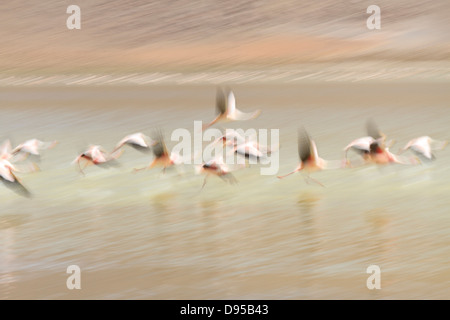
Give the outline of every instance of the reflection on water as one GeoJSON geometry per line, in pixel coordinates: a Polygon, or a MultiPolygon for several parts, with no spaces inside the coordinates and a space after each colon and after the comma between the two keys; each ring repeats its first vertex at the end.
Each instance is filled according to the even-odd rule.
{"type": "Polygon", "coordinates": [[[297,202],[301,212],[304,214],[309,216],[314,208],[317,207],[318,203],[319,202],[321,198],[316,194],[311,193],[307,192],[303,192],[299,195],[298,200],[298,202],[297,202]]]}
{"type": "Polygon", "coordinates": [[[22,214],[16,213],[14,214],[6,214],[0,215],[0,230],[4,229],[15,228],[22,225],[27,222],[30,218],[30,214],[22,214]]]}
{"type": "Polygon", "coordinates": [[[0,253],[0,270],[2,270],[0,281],[0,299],[5,299],[9,297],[11,293],[15,286],[17,279],[14,268],[14,260],[17,259],[13,248],[15,244],[15,231],[11,227],[16,224],[13,219],[10,217],[6,219],[11,221],[4,222],[6,221],[4,219],[2,223],[6,230],[3,230],[0,235],[0,240],[2,244],[2,249],[0,253]]]}
{"type": "Polygon", "coordinates": [[[170,205],[174,198],[174,194],[168,193],[160,193],[155,195],[151,197],[151,202],[156,212],[158,212],[162,214],[167,214],[171,211],[170,205]]]}
{"type": "MultiPolygon", "coordinates": [[[[193,128],[193,120],[209,120],[214,112],[214,86],[157,86],[153,87],[101,88],[1,88],[5,116],[0,119],[3,137],[8,136],[16,142],[34,137],[46,140],[58,139],[60,144],[42,155],[39,173],[19,175],[33,194],[33,199],[25,199],[6,188],[0,188],[0,298],[153,298],[157,299],[262,298],[448,298],[450,233],[449,198],[450,153],[446,150],[439,153],[436,161],[426,167],[395,166],[382,168],[366,167],[312,173],[326,188],[305,182],[302,174],[295,174],[281,181],[274,176],[260,176],[258,164],[235,173],[238,184],[231,186],[218,179],[211,179],[202,191],[203,176],[196,176],[190,166],[185,166],[183,176],[169,170],[164,174],[158,169],[133,174],[133,168],[148,165],[152,157],[128,148],[119,160],[121,167],[104,170],[93,166],[86,169],[86,176],[81,176],[71,164],[82,144],[96,143],[110,150],[125,134],[162,127],[168,135],[175,128],[193,128]],[[73,263],[82,269],[82,291],[73,293],[65,289],[65,269],[73,263]],[[373,263],[382,268],[382,291],[370,292],[365,286],[367,275],[364,270],[373,263]]],[[[288,172],[298,163],[297,128],[304,124],[316,141],[320,153],[325,159],[339,160],[344,146],[353,139],[365,135],[364,124],[368,116],[373,116],[387,135],[398,140],[398,147],[413,137],[426,134],[442,140],[449,139],[447,127],[450,117],[446,103],[450,98],[447,86],[435,84],[356,85],[317,84],[308,86],[237,86],[233,89],[243,109],[262,108],[263,114],[254,121],[228,124],[233,128],[280,128],[280,173],[288,172]]],[[[174,145],[168,136],[168,148],[174,145]]]]}
{"type": "Polygon", "coordinates": [[[388,213],[385,208],[374,208],[376,209],[369,210],[364,212],[365,217],[368,222],[373,226],[374,232],[378,233],[382,231],[383,227],[387,226],[389,222],[388,213]]]}
{"type": "Polygon", "coordinates": [[[297,203],[299,208],[301,224],[301,229],[298,231],[310,237],[310,243],[313,247],[319,244],[319,242],[315,236],[315,222],[319,219],[317,216],[319,213],[313,209],[317,208],[320,200],[320,198],[317,194],[313,194],[308,192],[302,192],[298,198],[298,202],[297,203]]]}

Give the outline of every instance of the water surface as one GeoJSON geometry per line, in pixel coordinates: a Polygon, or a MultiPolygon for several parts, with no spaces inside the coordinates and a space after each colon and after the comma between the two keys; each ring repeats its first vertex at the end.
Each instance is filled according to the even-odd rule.
{"type": "MultiPolygon", "coordinates": [[[[70,162],[89,144],[100,144],[110,150],[125,134],[141,131],[148,134],[156,127],[163,128],[169,148],[174,145],[169,138],[172,129],[183,128],[193,131],[194,120],[210,121],[214,115],[215,87],[211,85],[170,85],[74,87],[4,87],[0,89],[1,112],[0,135],[17,143],[30,138],[61,141],[58,146],[45,152],[39,164],[41,172],[19,175],[34,196],[31,200],[23,198],[4,187],[0,188],[0,298],[63,299],[130,299],[295,299],[328,298],[360,299],[449,298],[450,272],[450,199],[450,154],[448,149],[437,153],[437,160],[431,165],[413,166],[366,167],[320,172],[312,175],[327,187],[306,183],[301,173],[279,181],[275,176],[261,176],[257,165],[235,173],[239,183],[232,186],[212,177],[200,193],[203,177],[195,175],[191,166],[185,166],[183,176],[172,170],[163,175],[159,169],[133,174],[133,168],[147,165],[153,158],[128,148],[120,159],[121,167],[108,170],[89,166],[84,178],[70,162]],[[372,264],[380,265],[382,273],[382,290],[371,291],[366,288],[366,268],[372,264]],[[66,289],[66,267],[79,264],[82,274],[82,290],[66,289]]],[[[353,139],[366,135],[364,125],[368,117],[373,117],[384,133],[395,140],[394,152],[410,139],[422,134],[448,141],[450,91],[447,83],[343,83],[234,85],[238,106],[245,112],[261,107],[263,113],[257,120],[230,124],[230,128],[280,128],[280,175],[295,168],[298,162],[296,135],[298,127],[305,126],[314,139],[323,158],[332,160],[341,159],[343,147],[353,139]]]]}

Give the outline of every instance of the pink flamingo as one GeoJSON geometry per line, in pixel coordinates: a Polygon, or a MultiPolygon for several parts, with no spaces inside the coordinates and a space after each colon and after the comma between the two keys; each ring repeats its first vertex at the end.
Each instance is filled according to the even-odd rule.
{"type": "Polygon", "coordinates": [[[229,89],[227,89],[227,98],[221,88],[217,88],[216,99],[216,109],[218,114],[216,118],[214,119],[208,124],[202,128],[205,129],[220,121],[222,122],[231,121],[243,121],[253,119],[259,116],[261,112],[261,109],[251,113],[246,113],[242,112],[236,108],[236,100],[233,92],[229,89]]]}
{"type": "Polygon", "coordinates": [[[8,187],[20,194],[27,197],[31,197],[31,193],[25,188],[18,177],[13,172],[20,172],[10,161],[4,158],[0,158],[0,176],[3,183],[8,187]]]}
{"type": "Polygon", "coordinates": [[[298,151],[300,160],[299,164],[295,170],[283,176],[278,176],[279,179],[282,179],[296,172],[303,171],[307,173],[305,179],[309,179],[313,181],[322,186],[325,186],[318,181],[310,177],[311,172],[319,171],[327,169],[333,169],[339,167],[329,161],[322,159],[318,154],[317,148],[315,143],[304,129],[299,130],[298,145],[298,151]]]}
{"type": "Polygon", "coordinates": [[[152,150],[155,158],[147,167],[137,169],[133,169],[136,171],[134,172],[153,168],[158,166],[163,168],[163,173],[165,173],[166,168],[181,164],[182,162],[181,156],[173,152],[169,154],[161,132],[157,132],[154,141],[152,150]]]}
{"type": "Polygon", "coordinates": [[[114,150],[112,151],[114,152],[126,145],[128,145],[136,149],[136,150],[144,152],[149,151],[152,146],[156,144],[156,142],[151,139],[147,136],[142,133],[133,133],[135,134],[128,135],[118,142],[114,150]]]}
{"type": "MultiPolygon", "coordinates": [[[[344,149],[345,153],[344,166],[349,166],[350,164],[348,157],[348,151],[352,150],[358,153],[363,159],[365,163],[375,163],[380,164],[393,163],[391,162],[405,164],[403,161],[389,151],[389,148],[385,146],[386,135],[381,132],[373,120],[369,119],[366,125],[368,134],[368,136],[357,139],[348,144],[344,149]]],[[[391,146],[394,142],[394,140],[390,140],[387,145],[391,146]]]]}
{"type": "Polygon", "coordinates": [[[110,154],[106,151],[99,145],[90,145],[86,151],[77,156],[75,160],[71,163],[78,163],[80,171],[84,175],[83,169],[90,165],[99,165],[97,166],[106,165],[115,165],[115,160],[123,153],[117,151],[110,154]],[[80,162],[83,158],[86,162],[85,167],[81,168],[80,162]]]}
{"type": "Polygon", "coordinates": [[[208,177],[212,175],[221,178],[222,180],[231,184],[237,183],[237,181],[231,173],[232,170],[224,163],[220,157],[215,158],[197,167],[197,173],[200,174],[202,173],[206,175],[201,189],[203,189],[206,184],[208,177]]]}
{"type": "Polygon", "coordinates": [[[435,156],[432,151],[437,150],[443,150],[448,142],[446,141],[439,141],[435,140],[428,136],[423,136],[410,140],[398,153],[402,153],[409,149],[413,152],[418,156],[427,160],[434,160],[435,156]]]}

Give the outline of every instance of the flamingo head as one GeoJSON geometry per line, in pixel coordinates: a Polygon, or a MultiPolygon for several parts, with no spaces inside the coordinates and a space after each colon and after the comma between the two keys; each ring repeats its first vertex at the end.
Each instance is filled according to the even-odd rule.
{"type": "Polygon", "coordinates": [[[86,157],[86,155],[87,154],[83,153],[81,154],[74,159],[71,164],[75,164],[81,160],[81,159],[86,157]]]}

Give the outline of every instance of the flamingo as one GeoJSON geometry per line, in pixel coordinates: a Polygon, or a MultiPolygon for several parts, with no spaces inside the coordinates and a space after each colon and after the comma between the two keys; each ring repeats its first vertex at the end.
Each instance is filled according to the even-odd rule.
{"type": "Polygon", "coordinates": [[[169,154],[161,133],[162,132],[157,132],[154,141],[154,145],[152,149],[155,159],[151,162],[149,166],[143,168],[135,169],[134,168],[135,172],[147,169],[150,169],[159,166],[163,167],[163,172],[165,173],[166,168],[181,164],[182,162],[181,156],[173,152],[169,154]]]}
{"type": "Polygon", "coordinates": [[[21,144],[20,144],[14,148],[11,152],[11,154],[16,155],[14,154],[23,153],[27,155],[41,156],[39,150],[50,149],[52,148],[58,144],[58,141],[46,142],[41,141],[37,139],[30,139],[21,144]]]}
{"type": "Polygon", "coordinates": [[[231,184],[236,184],[237,182],[236,178],[232,174],[230,169],[227,165],[223,163],[223,160],[219,157],[210,160],[197,167],[197,174],[205,173],[205,178],[201,189],[203,189],[206,184],[208,177],[212,175],[216,176],[220,178],[224,181],[231,184]]]}
{"type": "Polygon", "coordinates": [[[366,158],[366,162],[384,165],[393,163],[407,165],[413,164],[417,164],[417,161],[414,159],[409,159],[409,163],[405,160],[389,151],[389,147],[385,147],[385,142],[386,136],[382,133],[381,133],[373,120],[370,118],[367,124],[367,128],[369,135],[375,140],[370,144],[370,148],[368,156],[366,158]]]}
{"type": "MultiPolygon", "coordinates": [[[[26,156],[19,159],[15,158],[13,153],[12,150],[11,144],[9,140],[5,140],[0,147],[0,160],[7,160],[11,162],[15,162],[23,160],[27,157],[26,156]]],[[[26,170],[22,170],[25,168],[24,166],[20,171],[21,172],[32,172],[37,171],[40,169],[39,168],[35,163],[31,163],[31,165],[27,167],[26,168],[26,170]]]]}
{"type": "Polygon", "coordinates": [[[389,148],[385,148],[380,144],[376,141],[370,145],[370,151],[367,160],[368,164],[369,163],[381,164],[382,165],[394,163],[401,164],[408,164],[397,156],[389,151],[389,148]]]}
{"type": "Polygon", "coordinates": [[[237,154],[249,159],[255,159],[260,160],[258,159],[266,158],[266,154],[262,152],[251,142],[247,142],[243,144],[238,144],[233,147],[233,151],[237,154]]]}
{"type": "Polygon", "coordinates": [[[243,121],[253,119],[259,116],[262,110],[258,110],[251,113],[246,113],[242,112],[236,108],[236,100],[233,92],[229,89],[227,89],[227,98],[224,92],[221,88],[217,88],[216,99],[216,109],[218,114],[217,117],[208,124],[202,128],[205,129],[220,121],[224,122],[227,121],[243,121]]]}
{"type": "Polygon", "coordinates": [[[24,187],[20,180],[16,176],[13,172],[20,172],[10,161],[4,158],[0,158],[0,176],[4,184],[16,192],[22,195],[27,197],[31,197],[31,193],[24,187]]]}
{"type": "Polygon", "coordinates": [[[86,151],[77,156],[75,160],[71,163],[78,163],[79,168],[81,173],[85,174],[84,173],[83,169],[90,165],[90,164],[95,165],[115,165],[114,161],[120,156],[122,152],[114,152],[110,154],[106,151],[99,145],[90,145],[86,151]],[[84,167],[81,169],[80,161],[83,159],[87,161],[84,167]]]}
{"type": "MultiPolygon", "coordinates": [[[[344,149],[345,154],[344,165],[345,166],[349,165],[350,163],[348,159],[348,151],[353,150],[362,157],[365,163],[374,162],[378,161],[381,157],[375,155],[384,152],[392,158],[396,158],[388,151],[388,147],[385,146],[386,135],[381,132],[373,120],[369,119],[366,125],[368,134],[368,136],[362,137],[354,140],[347,145],[344,149]]],[[[394,140],[389,140],[388,144],[389,148],[394,142],[394,140]]]]}
{"type": "Polygon", "coordinates": [[[228,129],[225,134],[214,141],[216,143],[223,141],[224,146],[231,146],[233,153],[238,154],[247,158],[253,158],[257,159],[264,158],[272,153],[272,151],[269,147],[261,145],[256,141],[247,139],[237,132],[236,130],[228,129]]]}
{"type": "Polygon", "coordinates": [[[413,152],[418,156],[427,160],[434,160],[435,156],[431,151],[438,150],[443,150],[448,142],[446,141],[439,141],[435,140],[428,136],[423,136],[410,140],[398,153],[402,153],[409,149],[413,152]]]}
{"type": "Polygon", "coordinates": [[[310,177],[310,173],[315,171],[319,171],[327,169],[333,169],[335,166],[330,162],[332,161],[327,161],[319,157],[316,145],[314,141],[309,136],[305,129],[299,130],[298,145],[298,151],[300,160],[299,164],[295,170],[283,176],[278,176],[279,179],[282,179],[292,174],[302,170],[306,171],[307,175],[306,175],[305,179],[309,179],[324,187],[324,185],[318,181],[310,177]]]}
{"type": "Polygon", "coordinates": [[[370,145],[376,141],[373,137],[368,136],[360,138],[354,140],[347,145],[344,149],[345,153],[345,164],[349,164],[348,156],[348,152],[349,150],[353,150],[361,156],[366,161],[370,160],[369,159],[370,149],[370,145]]]}
{"type": "Polygon", "coordinates": [[[227,129],[226,131],[225,129],[225,134],[215,140],[214,143],[218,143],[218,142],[222,141],[224,145],[228,145],[238,143],[245,143],[246,141],[246,139],[234,129],[227,129]]]}
{"type": "Polygon", "coordinates": [[[151,139],[147,136],[142,133],[138,132],[140,133],[136,133],[128,135],[118,142],[116,146],[113,151],[114,152],[126,145],[128,145],[134,148],[139,151],[144,152],[151,150],[149,149],[157,143],[151,139]]]}
{"type": "MultiPolygon", "coordinates": [[[[20,144],[14,148],[11,152],[11,156],[21,156],[14,158],[16,162],[25,160],[31,156],[35,158],[36,161],[39,161],[41,155],[40,150],[50,149],[54,147],[58,144],[58,141],[45,142],[37,139],[30,139],[20,144]]],[[[33,171],[39,171],[40,169],[37,164],[32,161],[31,163],[33,167],[33,171]]]]}

